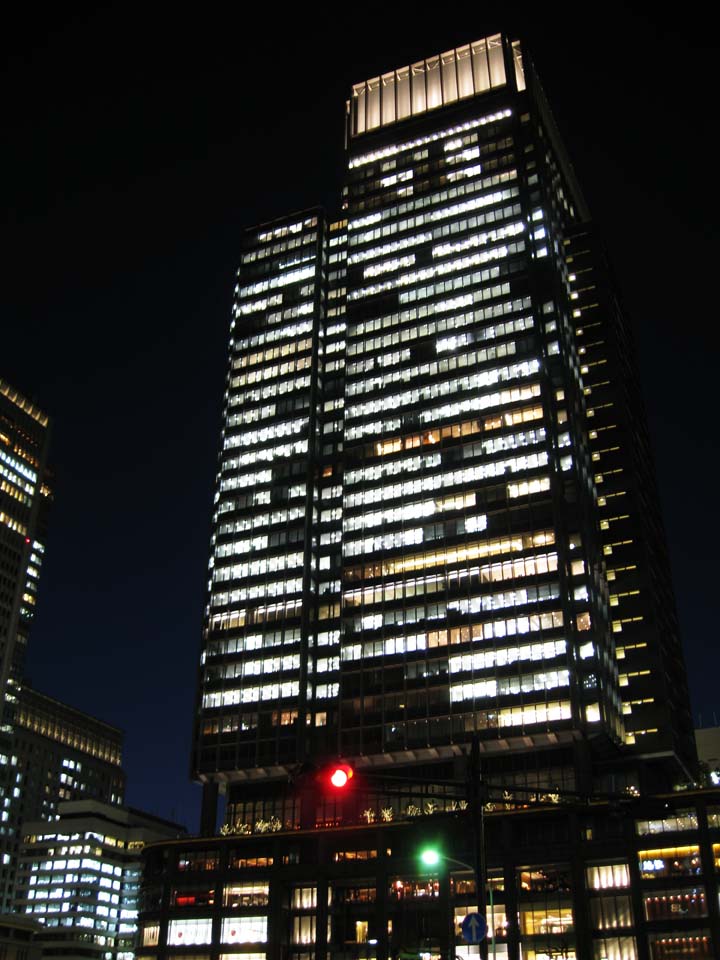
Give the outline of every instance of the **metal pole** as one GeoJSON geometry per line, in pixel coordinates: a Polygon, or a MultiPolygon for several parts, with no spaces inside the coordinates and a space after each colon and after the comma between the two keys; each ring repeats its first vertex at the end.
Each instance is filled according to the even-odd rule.
{"type": "MultiPolygon", "coordinates": [[[[487,899],[486,894],[486,885],[487,877],[485,851],[484,816],[484,806],[481,786],[482,782],[480,764],[479,741],[477,735],[474,735],[471,744],[468,772],[468,792],[473,826],[475,867],[478,908],[480,915],[486,918],[487,899]]],[[[487,936],[478,944],[480,960],[488,960],[487,936]]]]}
{"type": "Polygon", "coordinates": [[[489,884],[489,895],[490,915],[490,919],[489,923],[491,932],[492,960],[496,960],[496,945],[495,932],[494,909],[494,896],[492,884],[489,884]]]}

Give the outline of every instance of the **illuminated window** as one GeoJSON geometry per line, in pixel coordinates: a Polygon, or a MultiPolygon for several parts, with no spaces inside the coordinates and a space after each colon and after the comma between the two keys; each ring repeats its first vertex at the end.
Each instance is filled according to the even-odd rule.
{"type": "Polygon", "coordinates": [[[674,920],[689,917],[698,917],[707,916],[708,912],[704,888],[699,886],[691,889],[666,889],[644,894],[643,899],[646,920],[674,920]]]}
{"type": "Polygon", "coordinates": [[[167,945],[172,946],[177,946],[197,944],[211,944],[212,918],[194,918],[192,919],[171,919],[168,926],[167,945]]]}
{"type": "Polygon", "coordinates": [[[245,907],[266,906],[269,898],[269,883],[246,883],[232,883],[225,886],[223,894],[223,907],[245,907]]]}
{"type": "Polygon", "coordinates": [[[225,944],[236,943],[262,943],[267,942],[267,916],[254,916],[240,915],[236,917],[223,919],[221,930],[221,942],[225,944]]]}
{"type": "Polygon", "coordinates": [[[657,877],[688,876],[695,876],[702,873],[701,864],[698,846],[693,845],[688,846],[638,851],[639,867],[643,878],[650,879],[657,877]]]}

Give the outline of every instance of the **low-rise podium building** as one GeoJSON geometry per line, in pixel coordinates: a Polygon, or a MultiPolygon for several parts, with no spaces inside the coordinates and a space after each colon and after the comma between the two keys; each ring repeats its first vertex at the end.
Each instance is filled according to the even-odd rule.
{"type": "MultiPolygon", "coordinates": [[[[273,832],[271,823],[255,824],[255,832],[150,845],[145,851],[139,960],[353,960],[476,958],[478,947],[466,944],[459,929],[465,916],[479,910],[470,811],[434,811],[430,802],[419,797],[400,814],[384,822],[381,811],[368,808],[355,825],[273,832]],[[440,854],[436,867],[423,866],[419,854],[430,846],[440,854]]],[[[569,802],[557,797],[540,797],[522,805],[515,799],[488,804],[485,815],[487,891],[488,956],[500,960],[675,960],[716,957],[720,939],[719,892],[720,866],[720,790],[707,790],[634,798],[569,802]]]]}

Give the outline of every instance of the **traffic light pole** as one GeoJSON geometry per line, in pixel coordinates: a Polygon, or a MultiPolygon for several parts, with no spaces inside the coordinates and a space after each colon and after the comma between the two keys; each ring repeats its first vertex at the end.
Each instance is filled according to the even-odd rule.
{"type": "MultiPolygon", "coordinates": [[[[479,914],[486,919],[487,930],[491,936],[493,960],[496,956],[493,893],[492,888],[490,884],[490,916],[487,915],[487,892],[488,888],[486,856],[484,811],[485,801],[485,786],[482,779],[478,736],[474,735],[471,744],[468,768],[468,797],[473,827],[474,857],[476,880],[476,888],[479,914]]],[[[480,960],[488,960],[488,944],[487,935],[478,943],[480,960]]]]}

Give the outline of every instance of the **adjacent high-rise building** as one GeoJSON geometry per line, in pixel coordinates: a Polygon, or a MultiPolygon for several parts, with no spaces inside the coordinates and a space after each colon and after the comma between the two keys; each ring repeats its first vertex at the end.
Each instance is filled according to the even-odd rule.
{"type": "Polygon", "coordinates": [[[47,516],[51,495],[47,480],[48,417],[44,412],[5,381],[0,378],[0,708],[2,715],[0,724],[0,910],[10,909],[15,866],[12,858],[17,849],[23,774],[19,767],[13,733],[28,636],[35,609],[39,575],[44,553],[47,516]]]}
{"type": "Polygon", "coordinates": [[[9,911],[14,901],[23,821],[53,820],[62,801],[89,799],[112,804],[122,804],[126,777],[121,767],[123,732],[36,690],[24,682],[27,642],[36,604],[39,576],[44,554],[50,492],[47,476],[48,417],[33,403],[0,378],[0,684],[2,716],[0,727],[0,910],[9,911]]]}
{"type": "Polygon", "coordinates": [[[46,414],[6,382],[0,379],[0,686],[4,696],[4,720],[11,719],[15,700],[13,686],[21,678],[28,633],[36,602],[39,573],[43,558],[47,511],[51,496],[47,481],[47,456],[49,420],[46,414]]]}
{"type": "Polygon", "coordinates": [[[281,797],[286,779],[305,763],[339,756],[356,766],[417,784],[459,776],[472,741],[478,740],[485,780],[518,791],[603,792],[662,786],[691,777],[694,760],[684,668],[628,331],[588,220],[589,214],[532,65],[521,43],[496,35],[355,84],[347,108],[347,174],[338,218],[313,209],[247,230],[242,241],[232,326],[192,766],[205,787],[204,830],[213,831],[217,790],[227,791],[227,820],[251,824],[269,816],[293,824],[281,797]]]}

